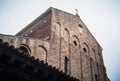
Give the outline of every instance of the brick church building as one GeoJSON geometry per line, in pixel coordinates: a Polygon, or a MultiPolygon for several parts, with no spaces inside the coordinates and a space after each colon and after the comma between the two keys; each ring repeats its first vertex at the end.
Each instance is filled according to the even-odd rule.
{"type": "Polygon", "coordinates": [[[0,34],[0,39],[1,39],[6,42],[7,42],[11,45],[12,45],[20,51],[18,52],[24,52],[24,53],[39,59],[40,61],[44,61],[44,63],[48,63],[48,65],[50,65],[60,70],[58,71],[62,71],[68,75],[74,77],[80,81],[110,81],[107,76],[106,71],[106,67],[105,69],[102,53],[102,48],[91,33],[90,32],[86,26],[77,14],[75,15],[71,14],[67,12],[50,7],[49,9],[48,9],[41,15],[31,23],[28,25],[14,36],[0,34]]]}

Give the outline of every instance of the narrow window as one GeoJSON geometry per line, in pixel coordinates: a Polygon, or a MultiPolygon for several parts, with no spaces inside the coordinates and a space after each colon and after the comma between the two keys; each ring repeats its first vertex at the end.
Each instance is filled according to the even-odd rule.
{"type": "Polygon", "coordinates": [[[82,35],[83,32],[83,27],[80,23],[79,25],[79,30],[82,35]]]}
{"type": "Polygon", "coordinates": [[[98,81],[98,77],[95,73],[95,81],[98,81]]]}
{"type": "Polygon", "coordinates": [[[64,64],[64,70],[66,74],[68,71],[68,59],[65,55],[64,64]]]}
{"type": "Polygon", "coordinates": [[[87,52],[86,48],[83,48],[84,53],[86,53],[87,52]]]}
{"type": "Polygon", "coordinates": [[[74,45],[77,46],[77,42],[75,41],[73,41],[74,45]]]}

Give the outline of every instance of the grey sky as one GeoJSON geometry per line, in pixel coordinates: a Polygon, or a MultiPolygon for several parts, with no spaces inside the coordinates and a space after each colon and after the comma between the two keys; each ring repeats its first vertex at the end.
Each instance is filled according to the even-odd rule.
{"type": "Polygon", "coordinates": [[[103,53],[106,69],[107,67],[107,71],[109,78],[110,76],[111,81],[120,81],[120,76],[119,78],[120,73],[120,69],[119,71],[120,65],[118,64],[120,61],[119,62],[120,56],[120,37],[119,39],[120,31],[119,33],[120,27],[120,0],[0,0],[0,33],[6,34],[10,34],[14,35],[15,34],[19,31],[36,18],[47,9],[51,6],[68,12],[74,14],[75,14],[75,9],[78,9],[79,12],[78,12],[81,18],[91,32],[98,41],[103,48],[103,53]]]}

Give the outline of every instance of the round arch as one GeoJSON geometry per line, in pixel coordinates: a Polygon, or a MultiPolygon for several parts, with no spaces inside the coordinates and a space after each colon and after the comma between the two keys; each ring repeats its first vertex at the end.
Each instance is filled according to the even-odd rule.
{"type": "Polygon", "coordinates": [[[65,36],[63,36],[66,42],[69,42],[70,41],[70,37],[69,30],[66,28],[64,28],[63,35],[65,36]]]}
{"type": "Polygon", "coordinates": [[[55,22],[60,26],[61,28],[61,26],[60,22],[55,22]]]}
{"type": "Polygon", "coordinates": [[[85,42],[83,42],[82,45],[82,50],[85,54],[89,56],[89,52],[90,52],[88,44],[85,42]]]}
{"type": "Polygon", "coordinates": [[[38,52],[37,57],[41,60],[45,61],[46,63],[47,59],[47,50],[44,46],[40,45],[39,44],[39,49],[38,47],[39,53],[38,52]]]}
{"type": "Polygon", "coordinates": [[[76,46],[80,48],[80,42],[79,38],[75,35],[71,36],[73,37],[73,42],[74,46],[76,46]]]}
{"type": "Polygon", "coordinates": [[[69,35],[69,30],[66,28],[63,29],[68,32],[69,35]]]}
{"type": "Polygon", "coordinates": [[[44,49],[47,55],[47,50],[44,46],[40,45],[39,44],[39,49],[40,47],[44,49]]]}
{"type": "Polygon", "coordinates": [[[27,54],[31,54],[31,50],[28,45],[24,44],[20,44],[19,48],[18,48],[20,52],[22,52],[27,55],[27,54]]]}

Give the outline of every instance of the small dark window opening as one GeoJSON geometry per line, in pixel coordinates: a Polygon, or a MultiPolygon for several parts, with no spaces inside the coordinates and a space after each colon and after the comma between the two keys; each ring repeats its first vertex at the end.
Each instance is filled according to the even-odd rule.
{"type": "Polygon", "coordinates": [[[83,27],[80,23],[79,25],[79,30],[82,35],[83,32],[83,27]]]}
{"type": "Polygon", "coordinates": [[[83,28],[84,27],[80,24],[79,23],[79,27],[83,28]]]}
{"type": "Polygon", "coordinates": [[[65,57],[64,62],[64,70],[66,74],[68,71],[68,59],[69,58],[65,57]]]}
{"type": "Polygon", "coordinates": [[[22,46],[20,48],[19,46],[19,51],[22,52],[27,55],[28,53],[29,55],[29,51],[26,47],[22,46]]]}
{"type": "Polygon", "coordinates": [[[75,41],[73,41],[74,45],[77,46],[77,42],[75,41]]]}
{"type": "Polygon", "coordinates": [[[87,51],[86,48],[83,48],[83,50],[86,54],[87,51]]]}
{"type": "Polygon", "coordinates": [[[95,73],[95,81],[98,81],[98,77],[95,73]]]}

